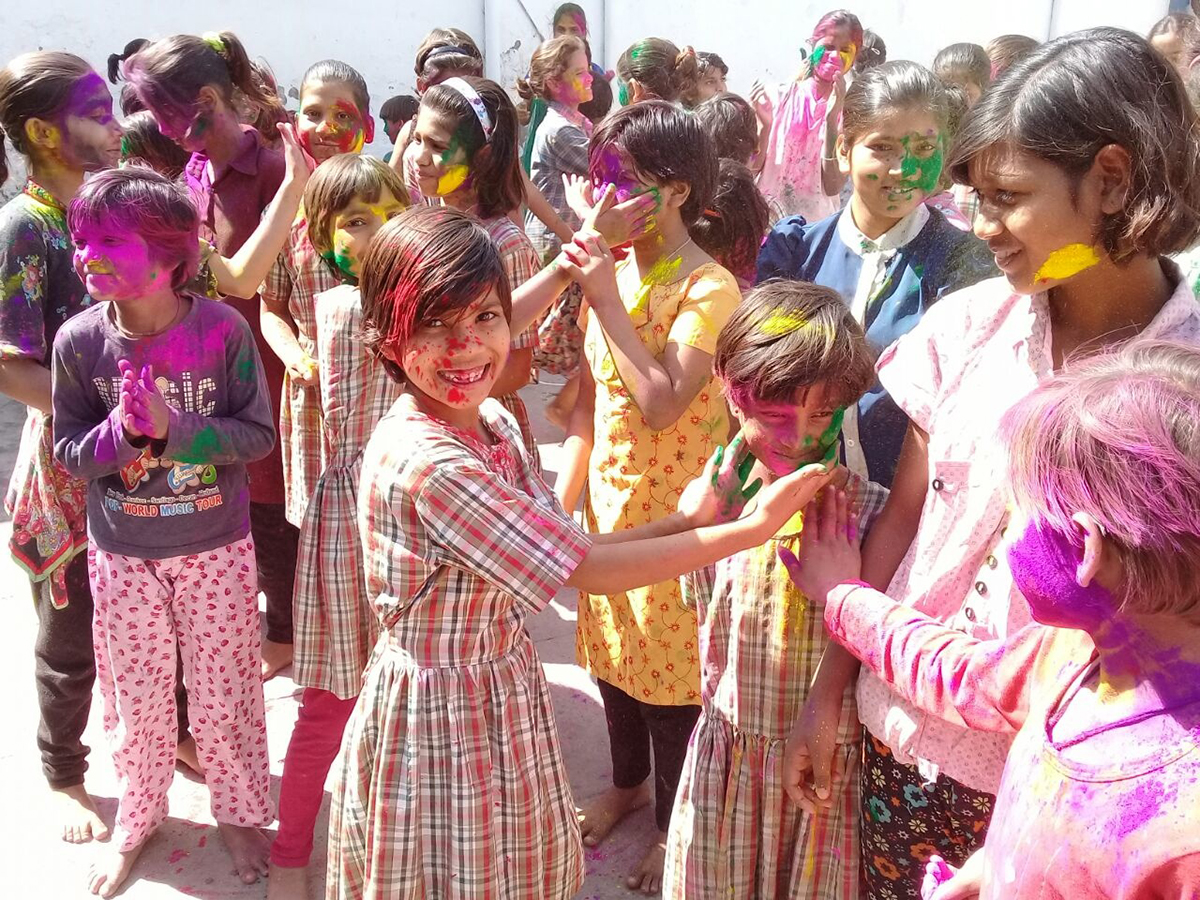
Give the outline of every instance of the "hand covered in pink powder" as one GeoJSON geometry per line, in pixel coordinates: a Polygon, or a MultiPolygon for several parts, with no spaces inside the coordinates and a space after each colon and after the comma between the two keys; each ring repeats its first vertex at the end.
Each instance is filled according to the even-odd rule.
{"type": "Polygon", "coordinates": [[[692,529],[732,521],[740,517],[747,502],[754,497],[762,486],[761,478],[746,486],[746,482],[755,462],[744,440],[744,435],[738,434],[727,448],[719,446],[700,475],[689,483],[682,493],[677,508],[687,519],[692,529]]]}
{"type": "Polygon", "coordinates": [[[931,856],[926,864],[924,877],[921,886],[921,900],[977,900],[983,887],[983,853],[981,849],[971,856],[960,869],[955,869],[947,864],[939,855],[931,856]]]}
{"type": "Polygon", "coordinates": [[[592,223],[591,228],[601,234],[610,246],[619,246],[646,233],[649,221],[657,210],[658,201],[655,194],[648,191],[634,196],[622,203],[610,203],[597,211],[597,207],[604,203],[604,197],[596,200],[591,180],[584,177],[567,174],[563,178],[568,206],[582,221],[592,223]]]}
{"type": "Polygon", "coordinates": [[[119,400],[123,425],[133,436],[145,436],[155,440],[166,440],[169,425],[169,409],[154,380],[152,368],[145,365],[138,375],[131,364],[125,360],[120,360],[118,365],[123,377],[119,400]]]}
{"type": "Polygon", "coordinates": [[[808,505],[805,511],[799,559],[785,547],[779,547],[779,557],[786,567],[793,582],[807,597],[823,602],[830,589],[841,583],[859,580],[861,572],[861,556],[856,522],[850,513],[850,499],[845,490],[830,488],[819,502],[815,500],[808,505]]]}
{"type": "Polygon", "coordinates": [[[317,165],[316,161],[301,144],[294,124],[288,123],[280,123],[277,128],[283,145],[285,164],[285,177],[302,183],[306,183],[310,174],[314,171],[317,165]]]}

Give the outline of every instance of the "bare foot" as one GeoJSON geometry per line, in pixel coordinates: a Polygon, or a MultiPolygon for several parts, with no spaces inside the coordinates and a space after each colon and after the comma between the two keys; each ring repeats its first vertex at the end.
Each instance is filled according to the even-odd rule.
{"type": "Polygon", "coordinates": [[[269,680],[281,671],[291,665],[293,660],[293,643],[281,643],[264,639],[262,643],[262,676],[264,681],[269,680]]]}
{"type": "Polygon", "coordinates": [[[102,820],[94,802],[82,783],[73,786],[51,790],[59,804],[63,824],[62,833],[62,840],[77,844],[95,840],[104,841],[110,837],[110,829],[102,820]]]}
{"type": "Polygon", "coordinates": [[[178,743],[176,757],[178,762],[202,778],[204,774],[204,769],[198,757],[198,749],[194,738],[190,735],[178,743]]]}
{"type": "Polygon", "coordinates": [[[616,824],[628,814],[649,804],[650,800],[649,784],[645,783],[634,788],[626,789],[613,787],[577,811],[583,843],[590,848],[602,842],[616,824]]]}
{"type": "Polygon", "coordinates": [[[129,850],[121,851],[114,847],[106,850],[90,867],[88,878],[88,889],[92,894],[105,898],[111,898],[118,892],[126,881],[147,842],[143,840],[140,844],[129,850]]]}
{"type": "Polygon", "coordinates": [[[259,828],[235,826],[230,824],[218,823],[218,829],[231,855],[236,873],[243,883],[250,884],[256,883],[260,875],[265,876],[269,874],[269,853],[270,841],[259,828]]]}
{"type": "Polygon", "coordinates": [[[307,900],[308,894],[308,867],[291,868],[278,866],[273,863],[270,866],[267,891],[267,900],[307,900]]]}
{"type": "Polygon", "coordinates": [[[659,840],[651,846],[637,866],[626,880],[626,886],[631,890],[640,891],[648,895],[659,893],[661,885],[665,859],[667,833],[659,832],[659,840]]]}

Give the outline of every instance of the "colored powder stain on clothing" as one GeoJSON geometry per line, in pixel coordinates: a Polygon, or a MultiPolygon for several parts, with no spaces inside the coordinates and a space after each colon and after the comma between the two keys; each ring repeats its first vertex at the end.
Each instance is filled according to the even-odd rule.
{"type": "Polygon", "coordinates": [[[193,464],[205,463],[215,455],[219,447],[219,440],[212,426],[207,426],[196,434],[190,447],[186,448],[176,456],[176,461],[193,464]]]}
{"type": "Polygon", "coordinates": [[[1100,260],[1098,255],[1092,246],[1081,243],[1076,243],[1061,248],[1053,252],[1035,274],[1035,282],[1039,283],[1066,279],[1098,264],[1100,260]]]}
{"type": "Polygon", "coordinates": [[[446,196],[460,189],[465,183],[469,175],[469,166],[461,164],[450,166],[438,180],[437,191],[438,196],[446,196]]]}
{"type": "Polygon", "coordinates": [[[652,267],[643,279],[635,297],[634,310],[643,312],[647,310],[651,290],[655,285],[668,284],[675,280],[682,263],[682,257],[676,256],[669,259],[665,257],[659,259],[652,267]]]}
{"type": "Polygon", "coordinates": [[[807,326],[809,322],[804,316],[794,311],[786,312],[774,311],[766,318],[760,327],[760,332],[766,335],[775,337],[787,335],[807,326]]]}

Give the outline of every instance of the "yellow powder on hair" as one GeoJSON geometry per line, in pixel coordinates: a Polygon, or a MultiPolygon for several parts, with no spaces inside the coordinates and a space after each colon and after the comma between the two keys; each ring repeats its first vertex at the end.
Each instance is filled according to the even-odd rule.
{"type": "Polygon", "coordinates": [[[1035,282],[1039,283],[1069,278],[1099,263],[1099,257],[1092,246],[1081,243],[1076,243],[1060,248],[1051,254],[1035,275],[1035,282]]]}
{"type": "Polygon", "coordinates": [[[808,320],[802,315],[796,312],[782,312],[777,310],[766,318],[759,329],[761,333],[772,337],[787,335],[808,325],[808,320]]]}

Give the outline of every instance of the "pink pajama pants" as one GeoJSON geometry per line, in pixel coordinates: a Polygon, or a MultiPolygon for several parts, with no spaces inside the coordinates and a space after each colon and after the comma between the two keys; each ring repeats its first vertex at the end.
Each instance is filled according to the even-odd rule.
{"type": "Polygon", "coordinates": [[[167,794],[175,768],[177,725],[174,693],[177,649],[183,661],[191,727],[210,793],[212,814],[218,823],[245,826],[268,826],[274,817],[269,781],[254,547],[249,538],[197,554],[154,560],[113,554],[89,546],[89,571],[95,604],[93,636],[99,682],[104,700],[103,726],[112,748],[120,786],[114,841],[124,850],[135,848],[159,827],[167,815],[167,794]]]}
{"type": "Polygon", "coordinates": [[[305,688],[298,717],[285,758],[280,788],[278,833],[271,850],[271,860],[277,867],[294,868],[307,866],[312,852],[315,826],[324,795],[324,786],[328,773],[340,747],[347,722],[356,704],[357,697],[344,700],[333,693],[319,688],[305,688]]]}

